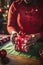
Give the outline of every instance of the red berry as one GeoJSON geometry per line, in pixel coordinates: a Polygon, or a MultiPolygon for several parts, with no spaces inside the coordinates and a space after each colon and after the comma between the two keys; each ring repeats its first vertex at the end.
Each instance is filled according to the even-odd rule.
{"type": "Polygon", "coordinates": [[[39,54],[42,59],[43,59],[43,55],[42,51],[43,53],[43,49],[42,47],[39,51],[39,54]]]}
{"type": "Polygon", "coordinates": [[[6,57],[7,53],[6,50],[2,49],[0,53],[1,58],[2,57],[6,57]]]}

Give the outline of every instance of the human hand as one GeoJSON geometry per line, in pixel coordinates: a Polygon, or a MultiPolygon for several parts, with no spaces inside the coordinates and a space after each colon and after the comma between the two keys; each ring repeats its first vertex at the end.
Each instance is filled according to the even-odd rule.
{"type": "Polygon", "coordinates": [[[18,35],[18,33],[14,31],[13,32],[11,35],[10,39],[14,44],[15,40],[15,37],[19,36],[18,35]]]}
{"type": "Polygon", "coordinates": [[[20,33],[18,33],[14,31],[12,32],[14,33],[12,33],[10,38],[13,43],[15,42],[15,38],[22,37],[26,36],[24,35],[26,34],[21,31],[18,32],[20,33]]]}

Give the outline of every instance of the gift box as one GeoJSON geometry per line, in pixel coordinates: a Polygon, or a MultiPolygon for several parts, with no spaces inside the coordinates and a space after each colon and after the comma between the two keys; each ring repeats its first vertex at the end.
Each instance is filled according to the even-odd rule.
{"type": "Polygon", "coordinates": [[[15,50],[17,51],[24,52],[28,52],[29,50],[30,44],[31,46],[30,40],[30,36],[29,35],[21,36],[19,34],[19,36],[15,38],[15,50]]]}

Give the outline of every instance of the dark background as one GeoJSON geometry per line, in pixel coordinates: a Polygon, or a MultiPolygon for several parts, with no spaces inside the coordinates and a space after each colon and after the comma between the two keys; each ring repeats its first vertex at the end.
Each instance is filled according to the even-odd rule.
{"type": "Polygon", "coordinates": [[[8,34],[7,27],[7,21],[9,8],[11,4],[13,1],[14,0],[0,0],[0,34],[8,34]],[[1,10],[2,10],[2,11],[1,12],[1,10]]]}

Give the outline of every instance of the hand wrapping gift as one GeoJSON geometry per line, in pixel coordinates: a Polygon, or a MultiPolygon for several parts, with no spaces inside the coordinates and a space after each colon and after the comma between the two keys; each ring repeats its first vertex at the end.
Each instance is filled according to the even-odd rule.
{"type": "Polygon", "coordinates": [[[27,35],[24,33],[20,31],[17,35],[17,33],[12,35],[14,36],[12,37],[13,39],[13,43],[15,43],[15,50],[26,52],[30,51],[29,50],[29,47],[34,44],[37,40],[37,35],[36,34],[34,35],[35,34],[27,35]]]}

